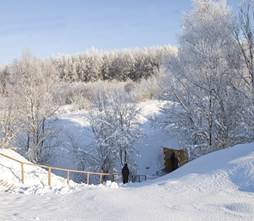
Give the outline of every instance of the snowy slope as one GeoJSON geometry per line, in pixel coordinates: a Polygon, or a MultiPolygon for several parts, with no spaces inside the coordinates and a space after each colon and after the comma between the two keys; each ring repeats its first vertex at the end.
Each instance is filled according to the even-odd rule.
{"type": "MultiPolygon", "coordinates": [[[[10,185],[12,185],[11,191],[18,192],[27,193],[25,194],[32,193],[43,193],[49,191],[48,182],[48,173],[46,170],[36,166],[24,165],[24,178],[25,182],[24,186],[21,182],[21,169],[19,163],[4,157],[0,155],[0,179],[6,182],[10,185]]],[[[53,188],[50,190],[56,192],[63,191],[67,191],[66,185],[66,181],[61,177],[57,176],[52,173],[51,175],[53,188]]],[[[0,153],[4,154],[18,160],[22,162],[29,162],[23,157],[19,154],[12,150],[8,149],[0,149],[0,153]]],[[[0,185],[0,190],[6,190],[6,188],[0,185]]],[[[73,187],[77,185],[71,181],[70,184],[73,187]]]]}
{"type": "MultiPolygon", "coordinates": [[[[55,175],[52,169],[51,178],[51,182],[52,186],[51,189],[48,185],[48,171],[37,166],[24,165],[24,179],[25,183],[22,185],[21,178],[21,172],[20,163],[14,161],[4,157],[0,155],[0,190],[7,192],[15,193],[34,194],[38,194],[42,195],[50,192],[62,194],[74,191],[87,186],[86,184],[79,185],[71,180],[70,181],[68,186],[65,179],[60,176],[55,175]]],[[[0,149],[0,153],[8,156],[25,163],[31,163],[19,154],[13,150],[9,149],[0,149]]],[[[108,182],[104,185],[100,185],[95,188],[105,187],[110,188],[117,188],[118,186],[116,183],[108,182]]],[[[89,188],[94,188],[96,187],[90,184],[89,188]]]]}
{"type": "Polygon", "coordinates": [[[137,169],[139,174],[143,174],[152,176],[156,175],[156,172],[164,168],[163,162],[164,164],[162,148],[167,147],[179,148],[179,145],[177,141],[174,136],[170,136],[165,130],[161,129],[154,125],[152,119],[157,119],[157,120],[161,117],[160,112],[161,108],[168,103],[168,101],[152,100],[148,100],[150,101],[143,102],[139,104],[140,112],[139,121],[143,135],[134,145],[138,151],[140,156],[136,158],[138,169],[137,169]]]}
{"type": "MultiPolygon", "coordinates": [[[[137,163],[137,172],[140,174],[151,175],[155,175],[157,171],[161,170],[163,167],[163,160],[162,147],[168,146],[178,148],[179,145],[173,136],[169,136],[164,130],[154,126],[152,121],[150,119],[156,117],[154,116],[160,117],[160,108],[164,106],[168,101],[152,100],[138,103],[138,108],[140,109],[140,113],[138,117],[138,122],[141,128],[142,134],[141,138],[134,143],[135,148],[138,152],[138,156],[133,156],[137,163]]],[[[54,142],[58,144],[52,156],[52,160],[51,164],[55,166],[75,168],[75,156],[72,150],[74,146],[86,149],[88,145],[93,143],[93,136],[87,118],[88,112],[84,111],[72,112],[70,106],[62,107],[61,112],[53,123],[53,125],[60,134],[57,136],[58,140],[54,142]]]]}
{"type": "Polygon", "coordinates": [[[62,195],[58,195],[51,193],[43,196],[37,195],[14,195],[10,193],[0,192],[0,220],[78,220],[100,221],[102,220],[141,221],[139,220],[152,221],[156,220],[165,221],[171,220],[182,221],[220,221],[249,221],[254,220],[254,143],[241,145],[209,154],[191,162],[174,172],[158,179],[141,184],[134,184],[120,187],[116,189],[83,187],[75,191],[62,195]]]}

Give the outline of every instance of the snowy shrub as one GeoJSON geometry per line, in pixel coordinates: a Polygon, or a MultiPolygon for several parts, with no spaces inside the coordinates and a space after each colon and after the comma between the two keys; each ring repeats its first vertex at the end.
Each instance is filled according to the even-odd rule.
{"type": "Polygon", "coordinates": [[[159,96],[161,93],[162,92],[161,81],[163,78],[163,72],[160,73],[151,77],[147,79],[142,79],[134,84],[130,94],[135,100],[137,102],[143,101],[159,97],[159,96]]]}

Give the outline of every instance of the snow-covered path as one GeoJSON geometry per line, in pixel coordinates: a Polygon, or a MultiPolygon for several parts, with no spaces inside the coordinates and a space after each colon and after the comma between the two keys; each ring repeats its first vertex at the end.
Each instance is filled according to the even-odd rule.
{"type": "Polygon", "coordinates": [[[65,195],[46,195],[42,196],[32,195],[14,195],[10,193],[0,193],[1,200],[0,205],[1,210],[0,215],[0,220],[66,220],[70,221],[75,220],[101,220],[105,221],[118,220],[124,221],[157,220],[163,221],[176,220],[188,221],[189,220],[201,220],[212,221],[221,220],[226,221],[253,220],[254,214],[254,195],[249,193],[229,191],[205,193],[200,192],[196,190],[195,195],[181,192],[175,190],[171,191],[169,186],[154,187],[143,189],[132,189],[126,188],[101,190],[93,189],[89,190],[85,189],[81,191],[65,195]]]}
{"type": "Polygon", "coordinates": [[[152,221],[158,220],[163,221],[197,221],[201,220],[212,221],[254,221],[254,144],[246,144],[213,153],[193,161],[179,169],[173,173],[155,180],[140,184],[134,184],[117,188],[85,186],[73,190],[64,194],[47,193],[43,195],[29,195],[0,192],[0,220],[56,220],[77,221],[81,220],[98,221],[141,221],[139,220],[152,221]]]}

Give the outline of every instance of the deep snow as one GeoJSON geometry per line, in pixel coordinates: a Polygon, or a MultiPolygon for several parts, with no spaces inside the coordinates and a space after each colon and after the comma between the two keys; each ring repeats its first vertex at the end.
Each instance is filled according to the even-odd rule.
{"type": "MultiPolygon", "coordinates": [[[[193,161],[187,164],[170,174],[155,180],[146,182],[142,184],[130,184],[125,186],[121,185],[117,188],[107,188],[106,186],[94,187],[82,186],[64,194],[56,194],[53,192],[49,192],[43,195],[32,195],[16,194],[0,191],[0,220],[78,220],[97,220],[118,220],[141,221],[139,220],[152,221],[156,220],[165,221],[171,220],[184,221],[197,221],[201,220],[212,221],[222,220],[225,221],[254,220],[254,143],[237,146],[209,154],[193,161]]],[[[0,173],[0,179],[4,178],[0,173]]]]}

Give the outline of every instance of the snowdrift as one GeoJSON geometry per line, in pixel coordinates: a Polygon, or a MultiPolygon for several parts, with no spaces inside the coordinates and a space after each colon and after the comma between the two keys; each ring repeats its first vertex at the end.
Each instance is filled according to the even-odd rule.
{"type": "MultiPolygon", "coordinates": [[[[142,184],[134,184],[122,185],[118,188],[114,189],[101,186],[103,188],[80,186],[67,194],[56,194],[49,192],[47,196],[35,195],[18,195],[10,193],[5,193],[0,191],[0,206],[1,210],[0,215],[0,219],[19,220],[57,220],[85,220],[96,221],[101,220],[128,221],[126,220],[138,221],[142,220],[151,221],[157,220],[164,221],[172,220],[183,221],[242,221],[252,221],[254,217],[254,143],[249,144],[239,145],[234,147],[215,152],[199,158],[185,165],[172,173],[155,180],[146,182],[142,184]]],[[[0,157],[1,168],[0,179],[7,177],[11,181],[15,181],[15,165],[8,164],[9,169],[3,167],[3,161],[0,157]]],[[[27,178],[31,175],[32,180],[36,178],[31,170],[31,173],[26,174],[27,178]]],[[[56,177],[59,182],[62,179],[56,177]]],[[[17,153],[12,152],[13,156],[17,153]]],[[[43,172],[40,176],[44,177],[43,172]]]]}
{"type": "MultiPolygon", "coordinates": [[[[21,184],[21,169],[19,163],[4,157],[0,155],[0,191],[2,190],[10,192],[29,194],[44,194],[49,192],[60,193],[62,194],[76,190],[80,188],[88,187],[92,188],[96,186],[83,184],[78,184],[70,180],[68,187],[66,181],[66,180],[60,176],[58,176],[51,172],[51,177],[52,187],[48,187],[48,171],[44,169],[37,166],[24,165],[24,174],[25,184],[21,184]]],[[[13,150],[9,149],[0,149],[0,153],[4,154],[22,162],[31,163],[22,156],[13,150]]],[[[118,187],[116,183],[108,181],[104,186],[111,188],[116,188],[118,187]]],[[[99,188],[103,185],[98,185],[99,188]]]]}
{"type": "Polygon", "coordinates": [[[194,187],[198,185],[199,189],[209,190],[213,189],[229,187],[243,191],[250,192],[254,192],[254,143],[247,144],[242,144],[229,148],[211,153],[192,161],[170,174],[158,179],[152,183],[162,184],[163,183],[170,185],[175,182],[182,182],[183,185],[190,183],[190,185],[194,187]]]}
{"type": "MultiPolygon", "coordinates": [[[[21,184],[21,168],[19,163],[7,158],[0,156],[0,179],[6,182],[13,187],[8,190],[11,191],[23,193],[42,193],[51,189],[48,186],[48,171],[37,166],[24,165],[24,176],[25,184],[21,184]]],[[[53,187],[51,190],[56,192],[61,191],[67,190],[66,183],[65,179],[56,175],[52,174],[51,176],[53,187]]],[[[0,153],[2,153],[13,158],[22,162],[30,163],[29,161],[13,150],[9,149],[0,149],[0,153]]],[[[71,181],[70,182],[71,187],[73,187],[77,184],[71,181]]],[[[2,189],[6,190],[6,188],[2,186],[2,189]]],[[[1,185],[0,188],[1,191],[1,185]]]]}

